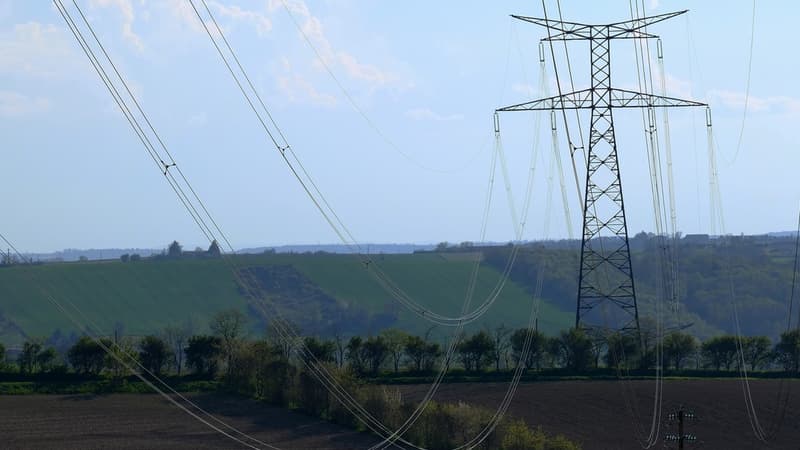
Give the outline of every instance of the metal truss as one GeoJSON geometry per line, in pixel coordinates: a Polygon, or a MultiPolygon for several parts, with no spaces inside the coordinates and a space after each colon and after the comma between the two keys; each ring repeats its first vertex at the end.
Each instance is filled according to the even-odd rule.
{"type": "Polygon", "coordinates": [[[501,108],[497,112],[578,109],[588,109],[592,112],[586,166],[585,190],[583,210],[583,231],[575,326],[595,330],[639,331],[639,319],[635,288],[613,118],[613,110],[619,108],[689,107],[707,106],[699,102],[615,88],[611,87],[611,39],[653,38],[658,36],[642,31],[645,27],[687,12],[681,11],[604,25],[593,25],[520,16],[512,16],[559,32],[541,41],[574,40],[588,40],[590,45],[591,73],[591,88],[501,108]],[[587,323],[590,312],[601,305],[615,306],[614,326],[599,323],[596,313],[587,323]]]}
{"type": "Polygon", "coordinates": [[[558,34],[552,35],[541,40],[546,41],[573,40],[590,40],[598,38],[596,31],[602,28],[606,28],[605,37],[599,39],[621,39],[654,38],[659,37],[639,30],[648,26],[688,12],[688,9],[659,15],[635,19],[603,25],[592,25],[573,22],[561,21],[540,18],[512,15],[514,18],[546,27],[558,32],[558,34]]]}
{"type": "MultiPolygon", "coordinates": [[[[611,88],[609,92],[610,98],[610,104],[612,108],[636,108],[659,107],[684,107],[705,106],[703,103],[671,97],[660,96],[621,89],[611,88]]],[[[584,89],[559,96],[555,96],[501,108],[497,111],[524,111],[566,109],[592,109],[592,89],[584,89]]]]}

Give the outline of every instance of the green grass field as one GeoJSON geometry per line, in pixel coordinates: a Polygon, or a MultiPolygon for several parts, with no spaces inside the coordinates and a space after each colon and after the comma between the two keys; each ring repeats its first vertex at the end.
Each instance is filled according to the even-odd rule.
{"type": "MultiPolygon", "coordinates": [[[[247,301],[238,288],[228,263],[217,259],[183,259],[179,260],[147,260],[125,263],[114,261],[46,264],[35,266],[17,266],[0,269],[0,314],[28,336],[48,336],[57,329],[67,334],[78,329],[47,299],[48,293],[64,305],[74,304],[86,315],[77,319],[83,323],[92,322],[105,334],[111,334],[117,324],[122,324],[125,335],[141,335],[158,332],[168,325],[191,324],[194,332],[206,332],[209,318],[217,311],[233,307],[247,313],[247,301]]],[[[431,325],[411,313],[382,289],[365,269],[359,258],[351,255],[319,254],[267,254],[235,256],[231,261],[238,267],[278,265],[291,266],[306,276],[310,282],[348,308],[358,308],[370,314],[393,313],[398,319],[394,326],[422,335],[431,325]]],[[[420,303],[441,314],[458,315],[465,296],[473,258],[445,258],[437,254],[415,254],[411,255],[377,255],[372,258],[395,282],[420,303]]],[[[527,323],[532,300],[522,287],[509,281],[493,308],[470,328],[506,326],[520,327],[527,323]]],[[[553,332],[569,326],[572,315],[543,301],[538,325],[544,332],[553,332]]],[[[473,306],[482,302],[501,275],[491,267],[481,266],[473,306]]],[[[18,346],[23,337],[16,328],[6,326],[0,332],[0,339],[9,346],[18,346]]]]}

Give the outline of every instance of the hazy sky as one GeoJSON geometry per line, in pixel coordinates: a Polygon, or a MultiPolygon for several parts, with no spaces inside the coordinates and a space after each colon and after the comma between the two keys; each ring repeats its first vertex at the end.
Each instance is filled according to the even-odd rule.
{"type": "MultiPolygon", "coordinates": [[[[337,212],[361,242],[425,242],[477,240],[493,147],[492,114],[495,108],[539,97],[538,39],[546,35],[542,28],[510,19],[509,14],[542,16],[542,2],[290,1],[294,14],[357,104],[381,131],[379,135],[351,105],[318,61],[278,1],[219,0],[209,2],[286,136],[337,212]],[[400,155],[387,138],[410,157],[400,155]]],[[[75,247],[159,247],[176,238],[188,246],[203,244],[202,237],[149,159],[50,2],[0,1],[0,132],[2,143],[0,230],[27,252],[75,247]]],[[[177,160],[236,247],[301,243],[337,243],[337,239],[268,142],[185,0],[80,0],[81,5],[177,160]]],[[[649,14],[689,8],[691,12],[649,30],[663,37],[668,94],[708,102],[712,105],[727,233],[750,233],[794,229],[798,205],[796,128],[800,114],[796,60],[780,48],[788,46],[799,8],[790,2],[758,4],[749,109],[740,153],[734,158],[743,111],[752,2],[645,1],[649,14]]],[[[670,110],[679,230],[686,233],[709,232],[709,182],[704,111],[670,110]]],[[[521,209],[536,121],[542,121],[527,240],[543,236],[547,174],[552,155],[548,113],[515,113],[502,116],[502,133],[517,209],[521,209]]],[[[640,112],[626,110],[615,114],[630,232],[655,229],[640,112]]],[[[600,24],[630,18],[629,2],[562,1],[565,19],[600,24]]],[[[514,236],[499,167],[487,239],[505,242],[514,236]]],[[[619,87],[637,87],[631,41],[614,42],[613,80],[619,87]]],[[[569,45],[576,85],[588,85],[588,45],[578,41],[569,45]]],[[[580,216],[572,172],[565,156],[565,180],[573,229],[579,232],[580,216]]],[[[551,236],[567,237],[563,206],[557,194],[551,210],[551,236]]],[[[561,77],[566,77],[562,46],[558,44],[561,77]]],[[[554,91],[552,64],[548,61],[548,89],[554,91]]],[[[552,16],[556,2],[547,3],[552,16]]]]}

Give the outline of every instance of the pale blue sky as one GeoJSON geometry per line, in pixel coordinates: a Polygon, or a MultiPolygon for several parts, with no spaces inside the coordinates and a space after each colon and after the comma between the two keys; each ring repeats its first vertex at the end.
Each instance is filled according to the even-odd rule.
{"type": "MultiPolygon", "coordinates": [[[[387,144],[348,103],[299,34],[278,1],[220,0],[209,2],[285,134],[345,223],[361,242],[425,242],[477,240],[492,145],[492,113],[495,108],[532,99],[539,82],[537,41],[546,31],[531,24],[512,21],[510,14],[542,16],[540,1],[476,2],[291,1],[297,16],[351,95],[382,132],[420,164],[412,163],[387,144]],[[419,165],[456,170],[442,175],[419,165]]],[[[25,251],[45,251],[71,247],[158,247],[176,238],[190,246],[203,244],[202,238],[144,152],[50,2],[0,1],[0,133],[2,137],[1,230],[25,251]]],[[[86,12],[177,160],[236,246],[338,242],[265,138],[185,0],[81,0],[86,12]]],[[[720,149],[719,164],[728,233],[755,233],[793,228],[798,204],[796,131],[800,110],[800,93],[794,80],[799,64],[785,52],[799,7],[789,2],[758,4],[749,114],[740,155],[733,160],[742,115],[752,2],[645,1],[649,14],[689,8],[690,13],[650,29],[663,37],[669,94],[711,102],[720,149]]],[[[709,232],[708,172],[703,111],[673,110],[670,116],[675,168],[679,229],[686,233],[709,232]]],[[[654,229],[640,114],[626,110],[616,115],[630,232],[654,229]]],[[[535,114],[503,115],[502,133],[518,205],[522,199],[535,114]]],[[[628,2],[582,2],[561,0],[566,20],[599,23],[630,18],[628,2]]],[[[543,122],[537,180],[526,239],[542,237],[546,173],[550,158],[548,115],[540,113],[543,122]]],[[[495,201],[487,236],[489,240],[508,241],[513,235],[499,171],[495,201]]],[[[614,43],[614,80],[619,87],[635,87],[632,42],[614,43]]],[[[587,85],[588,46],[581,42],[569,44],[577,85],[587,85]]],[[[555,201],[550,235],[566,238],[563,207],[555,201]]],[[[571,170],[565,172],[574,230],[580,223],[571,170]]],[[[551,16],[556,2],[548,2],[551,16]]]]}

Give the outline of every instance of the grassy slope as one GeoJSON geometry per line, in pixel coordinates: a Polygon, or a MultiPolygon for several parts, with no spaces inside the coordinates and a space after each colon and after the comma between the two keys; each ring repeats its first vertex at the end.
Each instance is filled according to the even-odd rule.
{"type": "MultiPolygon", "coordinates": [[[[31,336],[47,336],[57,329],[67,332],[75,329],[66,317],[44,298],[41,287],[57,294],[56,299],[73,302],[106,333],[110,333],[118,322],[124,323],[125,334],[139,335],[156,332],[168,325],[191,321],[197,333],[205,330],[210,316],[216,311],[233,307],[246,311],[246,301],[239,293],[227,265],[221,260],[147,261],[124,264],[116,261],[49,264],[31,267],[13,267],[0,270],[0,311],[31,336]]],[[[428,323],[416,317],[394,300],[370,277],[356,257],[344,255],[249,255],[237,257],[235,263],[243,265],[279,264],[294,266],[322,289],[340,301],[372,313],[397,312],[399,320],[397,326],[420,335],[428,329],[428,323]]],[[[472,265],[469,258],[444,258],[435,254],[375,256],[376,263],[413,297],[439,313],[454,314],[459,313],[472,265]]],[[[518,285],[509,282],[495,305],[476,326],[522,326],[527,320],[531,300],[518,285]]],[[[539,324],[544,331],[553,331],[569,325],[570,315],[543,302],[539,324]]],[[[479,274],[474,305],[483,300],[500,275],[494,269],[482,267],[479,274]]],[[[21,337],[6,333],[0,339],[10,345],[18,345],[21,337]]]]}
{"type": "MultiPolygon", "coordinates": [[[[429,328],[430,324],[411,313],[382,289],[378,283],[365,271],[359,260],[352,256],[340,255],[319,255],[312,257],[305,255],[271,255],[270,260],[285,264],[291,264],[304,273],[324,290],[338,299],[367,308],[372,312],[395,311],[399,314],[399,327],[421,335],[429,328]]],[[[449,315],[459,315],[467,290],[467,285],[474,263],[468,259],[446,257],[436,254],[374,256],[374,262],[414,299],[438,313],[449,315]]],[[[519,285],[509,281],[497,301],[481,320],[472,327],[507,325],[515,327],[524,326],[528,321],[531,299],[519,285]]],[[[554,332],[569,326],[572,314],[561,311],[547,302],[541,302],[539,327],[546,332],[554,332]]],[[[478,274],[473,306],[477,306],[485,299],[500,277],[500,273],[484,264],[478,274]]]]}
{"type": "Polygon", "coordinates": [[[46,299],[43,289],[53,293],[61,303],[72,302],[105,333],[110,333],[118,322],[124,324],[124,334],[140,335],[154,332],[170,324],[178,324],[190,321],[201,331],[212,313],[228,307],[245,308],[246,302],[238,293],[230,274],[219,261],[146,261],[141,263],[98,262],[49,264],[32,267],[16,267],[0,270],[0,297],[3,301],[0,307],[6,316],[20,326],[26,334],[33,336],[45,336],[57,329],[67,332],[75,330],[68,318],[46,299]]]}

